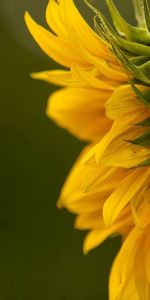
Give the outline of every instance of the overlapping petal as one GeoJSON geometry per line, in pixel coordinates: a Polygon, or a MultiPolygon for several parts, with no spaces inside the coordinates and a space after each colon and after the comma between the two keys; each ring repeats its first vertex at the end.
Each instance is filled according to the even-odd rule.
{"type": "Polygon", "coordinates": [[[110,300],[150,300],[150,253],[149,249],[150,239],[150,207],[149,203],[150,161],[150,121],[149,54],[149,44],[150,36],[148,31],[150,21],[148,15],[149,10],[147,1],[138,1],[138,23],[142,11],[142,18],[145,12],[144,28],[137,28],[129,25],[120,15],[112,0],[106,0],[111,13],[116,31],[111,26],[99,11],[88,4],[97,15],[99,21],[95,20],[95,24],[100,36],[93,31],[80,14],[73,0],[49,0],[46,12],[46,19],[49,29],[44,28],[38,24],[26,13],[25,18],[28,28],[35,40],[47,55],[66,69],[46,71],[32,74],[32,78],[44,80],[64,88],[55,92],[50,96],[46,110],[47,116],[54,120],[58,125],[66,129],[71,133],[81,139],[92,142],[92,145],[86,148],[74,166],[62,190],[58,203],[58,207],[64,207],[76,215],[75,227],[82,230],[88,230],[83,247],[85,253],[99,245],[109,236],[119,234],[123,236],[124,243],[112,269],[110,284],[110,300]],[[105,40],[101,38],[105,35],[105,40]]]}
{"type": "Polygon", "coordinates": [[[112,121],[105,116],[104,106],[105,102],[110,95],[109,91],[94,89],[84,88],[80,88],[71,87],[54,92],[48,101],[46,113],[52,119],[59,125],[64,128],[68,130],[75,135],[84,140],[90,141],[99,138],[105,134],[109,129],[111,125],[112,121]]]}
{"type": "Polygon", "coordinates": [[[107,166],[112,166],[130,168],[134,167],[141,164],[142,162],[150,157],[150,147],[142,147],[133,143],[132,142],[144,133],[149,132],[149,126],[140,126],[139,123],[150,116],[150,111],[137,97],[129,85],[124,86],[120,87],[114,92],[105,105],[106,109],[106,115],[114,121],[112,126],[110,130],[96,146],[87,155],[84,159],[84,162],[87,163],[94,159],[99,164],[101,163],[107,166]]]}
{"type": "MultiPolygon", "coordinates": [[[[32,74],[32,77],[36,79],[41,79],[59,86],[66,86],[81,87],[99,89],[99,95],[103,94],[103,90],[107,90],[111,92],[105,100],[108,100],[111,95],[122,82],[127,82],[127,76],[120,64],[111,51],[108,44],[97,35],[86,22],[78,11],[73,1],[74,0],[62,0],[58,1],[50,0],[47,7],[46,14],[46,19],[51,31],[44,28],[35,22],[27,12],[25,15],[25,20],[30,32],[43,51],[54,60],[69,69],[65,70],[47,71],[32,74]],[[87,41],[87,35],[88,37],[88,44],[87,41]]],[[[75,134],[73,130],[71,132],[81,138],[81,134],[77,135],[81,128],[80,125],[75,134]]],[[[95,100],[94,98],[95,92],[91,96],[91,107],[95,100]]],[[[92,140],[98,137],[97,135],[93,134],[92,140]]],[[[74,93],[78,94],[79,90],[77,89],[74,93]]],[[[103,119],[105,119],[105,111],[103,114],[103,119]]],[[[86,132],[83,132],[83,136],[86,136],[86,132]]],[[[61,123],[62,127],[64,127],[64,122],[61,123]]],[[[104,125],[102,119],[101,127],[104,125]]],[[[75,126],[78,127],[78,121],[75,126]]],[[[98,122],[95,126],[99,126],[98,122]]],[[[55,118],[57,122],[57,117],[55,118]]],[[[89,127],[89,122],[87,121],[89,127]]],[[[106,127],[108,129],[107,124],[106,127]]]]}
{"type": "MultiPolygon", "coordinates": [[[[103,211],[105,204],[109,198],[117,189],[119,184],[122,180],[128,176],[128,171],[121,169],[103,167],[93,168],[82,165],[82,158],[88,150],[88,148],[83,151],[81,156],[76,163],[73,168],[62,190],[58,204],[59,207],[64,207],[75,214],[77,214],[76,222],[75,223],[75,227],[82,230],[90,230],[85,239],[84,244],[84,253],[86,253],[97,246],[101,243],[107,238],[111,235],[118,234],[126,235],[129,231],[133,225],[133,220],[131,211],[130,206],[126,205],[122,210],[114,222],[110,226],[106,226],[103,217],[103,211]]],[[[118,194],[118,196],[118,202],[120,199],[118,194]]]]}
{"type": "Polygon", "coordinates": [[[150,206],[148,202],[143,202],[142,207],[140,207],[139,217],[143,228],[139,228],[138,226],[134,227],[131,232],[127,238],[114,263],[110,279],[110,300],[128,299],[123,296],[127,295],[132,292],[132,299],[141,300],[148,300],[150,296],[150,280],[149,276],[150,268],[149,261],[150,251],[149,247],[150,239],[150,218],[149,220],[150,212],[150,206]],[[132,289],[130,288],[132,283],[132,289]]]}

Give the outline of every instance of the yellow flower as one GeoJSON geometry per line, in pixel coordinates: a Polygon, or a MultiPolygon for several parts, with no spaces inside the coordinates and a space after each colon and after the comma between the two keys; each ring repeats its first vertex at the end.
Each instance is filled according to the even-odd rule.
{"type": "Polygon", "coordinates": [[[150,243],[150,213],[149,196],[150,190],[148,190],[143,201],[143,205],[140,209],[140,213],[138,223],[132,230],[122,247],[114,263],[111,274],[110,281],[110,300],[125,300],[129,299],[138,300],[149,300],[150,298],[150,243]]]}
{"type": "Polygon", "coordinates": [[[85,0],[90,7],[95,13],[94,23],[98,33],[94,32],[82,17],[74,4],[73,0],[50,0],[46,12],[46,18],[50,31],[38,25],[26,12],[25,19],[29,30],[37,43],[48,56],[63,66],[63,69],[47,71],[32,74],[33,78],[44,80],[62,87],[59,91],[54,92],[49,98],[46,113],[51,118],[59,125],[65,128],[80,139],[92,142],[83,152],[74,166],[62,190],[58,203],[58,207],[64,207],[76,215],[75,227],[89,231],[85,239],[83,248],[85,253],[97,246],[109,236],[118,234],[122,235],[124,243],[113,267],[110,283],[110,300],[150,300],[149,286],[150,274],[148,261],[149,257],[149,223],[150,211],[148,203],[149,199],[150,167],[150,80],[149,72],[150,68],[150,30],[149,7],[146,0],[136,0],[134,4],[138,26],[134,27],[127,23],[120,15],[112,0],[106,0],[111,14],[115,29],[110,24],[102,14],[85,0]]]}
{"type": "Polygon", "coordinates": [[[81,16],[74,4],[73,0],[62,0],[58,1],[50,0],[46,12],[46,19],[51,31],[45,29],[34,21],[27,12],[25,16],[26,23],[31,33],[36,41],[47,55],[58,63],[67,68],[67,69],[47,71],[34,74],[31,75],[37,79],[41,79],[60,86],[66,86],[66,88],[56,92],[49,99],[46,111],[47,115],[54,120],[61,126],[67,129],[81,139],[89,141],[102,137],[110,128],[112,124],[111,120],[105,116],[105,103],[116,89],[119,86],[128,81],[127,76],[120,64],[110,50],[107,43],[102,40],[88,25],[81,16]]]}
{"type": "MultiPolygon", "coordinates": [[[[129,79],[122,64],[122,53],[120,62],[116,47],[117,57],[113,53],[109,43],[93,31],[81,16],[72,0],[61,0],[57,1],[51,0],[48,4],[46,12],[46,19],[51,31],[46,29],[39,25],[26,12],[25,17],[27,26],[36,41],[47,55],[58,63],[62,65],[67,69],[47,71],[31,74],[34,78],[65,87],[53,93],[48,101],[46,112],[55,122],[83,140],[94,141],[94,145],[84,151],[70,175],[62,191],[59,203],[78,215],[75,227],[92,230],[86,239],[84,248],[85,252],[99,244],[106,236],[115,232],[122,233],[131,226],[131,220],[130,204],[136,207],[144,193],[146,193],[150,177],[150,168],[145,166],[144,168],[130,169],[148,161],[150,156],[150,151],[149,147],[141,145],[139,139],[149,132],[149,125],[150,111],[145,102],[145,94],[150,88],[140,84],[132,86],[128,84],[129,79]],[[124,219],[127,209],[129,218],[124,219]],[[105,181],[102,175],[106,172],[105,181]],[[122,221],[121,228],[117,224],[122,221]],[[86,187],[83,193],[82,186],[86,187]],[[143,96],[144,102],[139,98],[143,96]],[[148,120],[145,127],[145,120],[148,120]],[[85,214],[88,209],[88,215],[85,214]]],[[[112,1],[107,1],[112,10],[112,1]]],[[[131,42],[131,50],[136,51],[131,42]]]]}

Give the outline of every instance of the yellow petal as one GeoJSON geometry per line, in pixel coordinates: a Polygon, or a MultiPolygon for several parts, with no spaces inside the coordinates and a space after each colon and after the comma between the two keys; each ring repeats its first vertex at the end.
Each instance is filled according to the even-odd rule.
{"type": "Polygon", "coordinates": [[[105,222],[109,227],[112,223],[114,223],[125,206],[134,198],[136,198],[136,195],[140,192],[142,188],[144,188],[145,184],[148,183],[149,178],[150,174],[150,169],[145,168],[143,169],[138,169],[134,171],[128,176],[124,179],[107,200],[104,205],[103,213],[105,222]]]}
{"type": "Polygon", "coordinates": [[[75,227],[76,229],[85,230],[97,227],[99,227],[102,221],[102,215],[101,210],[99,210],[94,212],[84,213],[80,214],[76,219],[75,223],[75,227]]]}
{"type": "Polygon", "coordinates": [[[109,90],[113,92],[116,89],[114,88],[112,83],[110,83],[103,78],[101,79],[97,78],[89,71],[84,68],[78,67],[80,66],[73,65],[72,68],[72,72],[77,79],[82,82],[82,81],[86,83],[87,85],[93,87],[91,88],[96,88],[100,89],[109,90]]]}
{"type": "Polygon", "coordinates": [[[112,63],[108,63],[109,57],[107,57],[106,61],[100,57],[99,56],[95,56],[93,55],[83,47],[83,45],[79,39],[78,41],[78,37],[77,34],[73,31],[71,31],[70,35],[70,39],[71,39],[73,44],[76,44],[78,49],[79,49],[80,53],[89,64],[94,65],[98,70],[100,75],[102,75],[109,79],[109,80],[113,82],[113,81],[119,84],[121,82],[126,82],[128,81],[127,76],[124,72],[123,70],[118,71],[120,70],[115,69],[113,65],[110,64],[112,63]]]}
{"type": "Polygon", "coordinates": [[[72,45],[68,42],[59,38],[52,33],[36,23],[26,11],[25,16],[25,18],[26,24],[30,32],[35,40],[39,45],[44,52],[51,58],[60,64],[69,67],[71,66],[73,62],[76,63],[83,65],[85,64],[88,65],[84,60],[83,62],[83,58],[80,58],[80,54],[77,49],[75,50],[72,45]]]}
{"type": "MultiPolygon", "coordinates": [[[[144,161],[150,157],[150,151],[149,147],[143,147],[139,145],[133,144],[128,141],[132,141],[145,134],[149,129],[143,126],[126,125],[120,134],[118,131],[118,136],[114,136],[116,135],[115,128],[112,127],[111,131],[108,135],[107,140],[103,139],[99,145],[99,147],[96,154],[96,159],[98,163],[100,162],[105,165],[107,166],[118,167],[131,168],[141,164],[144,161]]],[[[118,130],[120,126],[120,122],[116,122],[116,127],[118,123],[118,130]]],[[[145,119],[147,117],[143,118],[141,119],[145,119]]]]}
{"type": "MultiPolygon", "coordinates": [[[[149,224],[145,231],[145,237],[144,252],[144,262],[142,259],[145,269],[145,271],[147,276],[147,280],[150,284],[150,245],[149,247],[150,243],[150,224],[149,224]]],[[[148,189],[148,197],[149,199],[149,194],[150,192],[148,189]]]]}
{"type": "Polygon", "coordinates": [[[119,294],[118,286],[116,289],[116,286],[112,284],[111,289],[110,287],[109,298],[111,300],[126,300],[130,299],[135,300],[141,300],[136,288],[135,282],[133,276],[132,272],[129,276],[128,274],[128,279],[126,283],[122,289],[120,293],[119,294]]]}
{"type": "Polygon", "coordinates": [[[73,167],[67,179],[61,192],[60,197],[58,202],[58,206],[67,208],[70,211],[74,213],[84,214],[94,213],[98,212],[98,214],[102,216],[102,209],[104,202],[108,197],[114,187],[107,184],[107,177],[109,178],[110,174],[109,172],[105,173],[106,168],[98,169],[92,169],[82,165],[81,163],[82,157],[87,150],[85,149],[73,167]],[[90,182],[90,177],[92,181],[94,177],[96,181],[101,179],[101,186],[102,188],[98,190],[94,189],[89,191],[84,184],[85,180],[87,185],[89,180],[90,182]]]}
{"type": "MultiPolygon", "coordinates": [[[[51,29],[57,34],[59,38],[61,38],[65,41],[75,45],[76,49],[78,49],[78,47],[75,40],[73,43],[70,39],[70,34],[72,35],[73,32],[76,32],[77,36],[77,40],[81,39],[80,40],[82,44],[92,55],[101,57],[106,59],[110,58],[114,62],[116,61],[107,46],[105,42],[94,32],[83,18],[77,9],[73,1],[71,0],[67,0],[59,1],[59,3],[55,3],[57,2],[53,0],[49,1],[46,12],[46,16],[47,22],[51,29]],[[87,41],[87,35],[88,37],[88,44],[87,41]]],[[[81,58],[84,60],[84,57],[81,58]]]]}
{"type": "Polygon", "coordinates": [[[73,76],[71,71],[59,70],[53,70],[51,71],[45,71],[31,74],[32,78],[46,81],[46,82],[54,84],[60,86],[84,86],[84,83],[82,83],[78,81],[73,76]]]}
{"type": "Polygon", "coordinates": [[[112,143],[110,144],[101,161],[101,163],[107,166],[120,167],[129,168],[127,169],[132,168],[137,166],[144,162],[144,161],[150,157],[150,149],[136,145],[130,144],[132,143],[122,141],[122,140],[117,139],[112,143]]]}
{"type": "Polygon", "coordinates": [[[99,211],[98,214],[100,214],[105,200],[106,200],[113,190],[116,185],[123,176],[120,171],[116,174],[115,168],[111,170],[104,167],[100,168],[90,168],[81,164],[82,158],[87,151],[89,147],[87,147],[83,152],[77,161],[74,165],[66,181],[62,190],[58,204],[59,207],[65,207],[75,213],[84,213],[82,214],[99,211]],[[115,175],[117,178],[115,181],[115,175]]]}
{"type": "Polygon", "coordinates": [[[137,230],[137,228],[133,229],[128,237],[124,243],[114,263],[111,271],[109,288],[110,294],[110,300],[118,300],[122,299],[126,300],[129,298],[124,298],[123,299],[124,295],[129,295],[133,293],[134,298],[138,300],[137,295],[135,283],[133,280],[133,271],[132,273],[133,264],[136,252],[136,250],[141,240],[143,231],[137,230]]]}
{"type": "Polygon", "coordinates": [[[112,226],[110,228],[106,228],[101,216],[101,226],[98,227],[94,230],[93,230],[86,236],[83,247],[84,253],[86,254],[92,249],[96,247],[102,243],[103,241],[109,237],[114,234],[120,234],[123,228],[129,225],[131,221],[131,217],[126,216],[126,220],[122,219],[117,222],[112,226]]]}
{"type": "Polygon", "coordinates": [[[53,31],[54,32],[59,36],[65,39],[68,39],[67,26],[66,29],[61,18],[60,10],[61,10],[60,4],[54,0],[49,0],[49,2],[47,6],[46,13],[46,19],[49,26],[53,31]]]}
{"type": "Polygon", "coordinates": [[[67,88],[62,90],[55,92],[50,98],[48,102],[46,113],[51,118],[59,125],[69,130],[73,134],[84,140],[94,140],[99,137],[104,135],[106,131],[111,127],[111,121],[105,117],[104,112],[104,104],[106,100],[109,96],[109,91],[100,91],[95,89],[73,88],[67,88]]]}
{"type": "Polygon", "coordinates": [[[82,179],[83,182],[81,186],[82,190],[89,194],[93,193],[97,193],[99,196],[99,193],[106,191],[110,191],[108,192],[110,193],[117,187],[121,180],[123,180],[128,173],[123,169],[109,168],[101,166],[98,166],[98,168],[93,168],[88,166],[85,166],[83,167],[88,168],[89,172],[86,172],[86,176],[82,179]]]}
{"type": "MultiPolygon", "coordinates": [[[[105,151],[103,151],[103,158],[102,156],[98,157],[98,162],[101,157],[101,163],[107,166],[130,168],[134,167],[140,164],[144,161],[149,158],[150,154],[150,150],[148,147],[144,147],[137,145],[131,143],[130,141],[134,140],[146,133],[149,129],[145,127],[135,126],[130,126],[130,129],[126,130],[126,131],[119,135],[107,144],[107,149],[105,146],[105,151]]],[[[99,155],[97,154],[96,158],[99,155]]],[[[118,126],[119,128],[119,123],[118,126]]]]}
{"type": "Polygon", "coordinates": [[[112,234],[112,230],[106,229],[104,229],[104,225],[102,229],[101,227],[96,229],[97,230],[93,230],[89,233],[87,235],[84,241],[83,247],[83,251],[85,255],[86,254],[91,250],[95,248],[103,242],[112,234]]]}
{"type": "Polygon", "coordinates": [[[89,195],[84,195],[84,193],[79,193],[78,191],[74,191],[74,195],[72,195],[71,185],[70,187],[70,193],[67,195],[66,191],[64,189],[63,192],[61,194],[59,201],[59,203],[63,203],[63,207],[67,208],[70,212],[77,214],[83,213],[83,214],[92,212],[101,211],[103,204],[104,200],[108,197],[108,193],[103,193],[99,194],[99,198],[96,192],[96,194],[89,195]]]}
{"type": "MultiPolygon", "coordinates": [[[[94,32],[83,18],[76,7],[74,1],[72,0],[64,0],[59,2],[61,17],[62,15],[62,20],[65,25],[65,28],[66,26],[68,34],[71,30],[71,32],[76,32],[77,38],[77,40],[81,39],[80,40],[82,44],[87,50],[89,52],[95,56],[103,57],[104,58],[108,57],[108,52],[112,59],[114,60],[113,56],[103,40],[94,32]],[[87,41],[87,36],[88,38],[88,44],[87,41]]],[[[76,40],[75,43],[76,45],[76,40]]]]}
{"type": "Polygon", "coordinates": [[[121,116],[119,119],[115,120],[110,130],[100,141],[94,148],[89,151],[84,158],[83,163],[88,164],[94,160],[98,164],[102,164],[107,166],[118,167],[130,168],[136,166],[146,160],[150,156],[150,151],[148,147],[147,148],[132,144],[127,141],[132,141],[145,133],[149,129],[145,127],[132,125],[133,123],[137,123],[141,121],[149,115],[147,114],[143,114],[139,116],[139,112],[135,112],[132,114],[127,114],[122,118],[121,116]]]}
{"type": "MultiPolygon", "coordinates": [[[[136,285],[136,288],[140,297],[140,300],[149,300],[150,298],[150,283],[148,280],[146,275],[144,262],[145,258],[145,254],[143,250],[144,250],[144,236],[143,239],[140,244],[136,252],[135,259],[134,258],[133,274],[136,285]]],[[[148,249],[149,251],[149,248],[148,249]]]]}
{"type": "Polygon", "coordinates": [[[114,122],[111,128],[102,139],[99,143],[98,143],[92,148],[90,150],[85,156],[83,159],[83,163],[88,164],[94,158],[97,163],[97,164],[101,163],[101,160],[107,148],[113,140],[123,132],[131,127],[131,125],[129,125],[132,117],[130,115],[126,115],[122,120],[122,118],[114,122]]]}
{"type": "MultiPolygon", "coordinates": [[[[143,225],[143,229],[139,231],[139,228],[135,226],[130,233],[126,239],[115,261],[111,272],[109,289],[110,291],[110,300],[117,300],[122,299],[126,300],[125,296],[129,295],[133,293],[133,299],[145,300],[149,300],[149,285],[148,281],[145,276],[145,259],[147,251],[145,247],[145,237],[148,233],[148,239],[150,234],[147,231],[147,227],[150,223],[149,219],[150,213],[150,207],[149,203],[144,202],[139,210],[141,221],[143,225]]],[[[149,248],[149,242],[148,245],[148,250],[149,248]]]]}
{"type": "Polygon", "coordinates": [[[133,91],[130,85],[123,85],[125,86],[121,86],[118,88],[116,90],[109,99],[106,103],[105,108],[106,106],[106,113],[108,117],[112,119],[116,119],[126,115],[127,113],[132,114],[138,111],[139,112],[143,113],[146,109],[145,105],[139,100],[133,91]]]}

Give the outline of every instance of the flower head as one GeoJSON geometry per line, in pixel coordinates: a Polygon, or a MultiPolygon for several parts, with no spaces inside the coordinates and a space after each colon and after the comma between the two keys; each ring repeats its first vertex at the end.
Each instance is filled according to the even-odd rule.
{"type": "Polygon", "coordinates": [[[115,262],[110,279],[110,300],[148,300],[150,296],[149,287],[149,251],[148,247],[149,239],[149,228],[150,208],[149,204],[150,170],[150,65],[150,9],[147,0],[133,0],[137,22],[137,26],[132,26],[127,22],[123,18],[112,0],[106,0],[112,19],[113,25],[107,20],[99,10],[94,7],[87,0],[83,0],[95,14],[94,20],[95,32],[85,21],[77,9],[73,0],[50,0],[46,12],[46,19],[50,30],[48,30],[39,25],[26,12],[25,19],[30,32],[43,51],[51,58],[61,65],[64,69],[46,71],[32,74],[33,78],[44,80],[62,87],[59,91],[54,92],[49,98],[46,111],[47,115],[59,125],[65,128],[79,138],[92,143],[84,150],[70,173],[62,190],[58,203],[58,207],[65,207],[76,215],[75,228],[89,230],[84,242],[84,252],[86,253],[111,235],[121,234],[123,238],[123,247],[115,262]],[[141,255],[145,256],[145,260],[141,260],[141,255]],[[123,266],[121,271],[119,265],[123,266]]]}

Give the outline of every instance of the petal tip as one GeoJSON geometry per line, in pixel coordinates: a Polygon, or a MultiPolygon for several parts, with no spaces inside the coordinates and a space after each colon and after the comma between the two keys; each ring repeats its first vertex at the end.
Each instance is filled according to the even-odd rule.
{"type": "Polygon", "coordinates": [[[25,11],[24,15],[24,19],[27,26],[28,24],[31,19],[31,17],[28,11],[25,11]]]}

